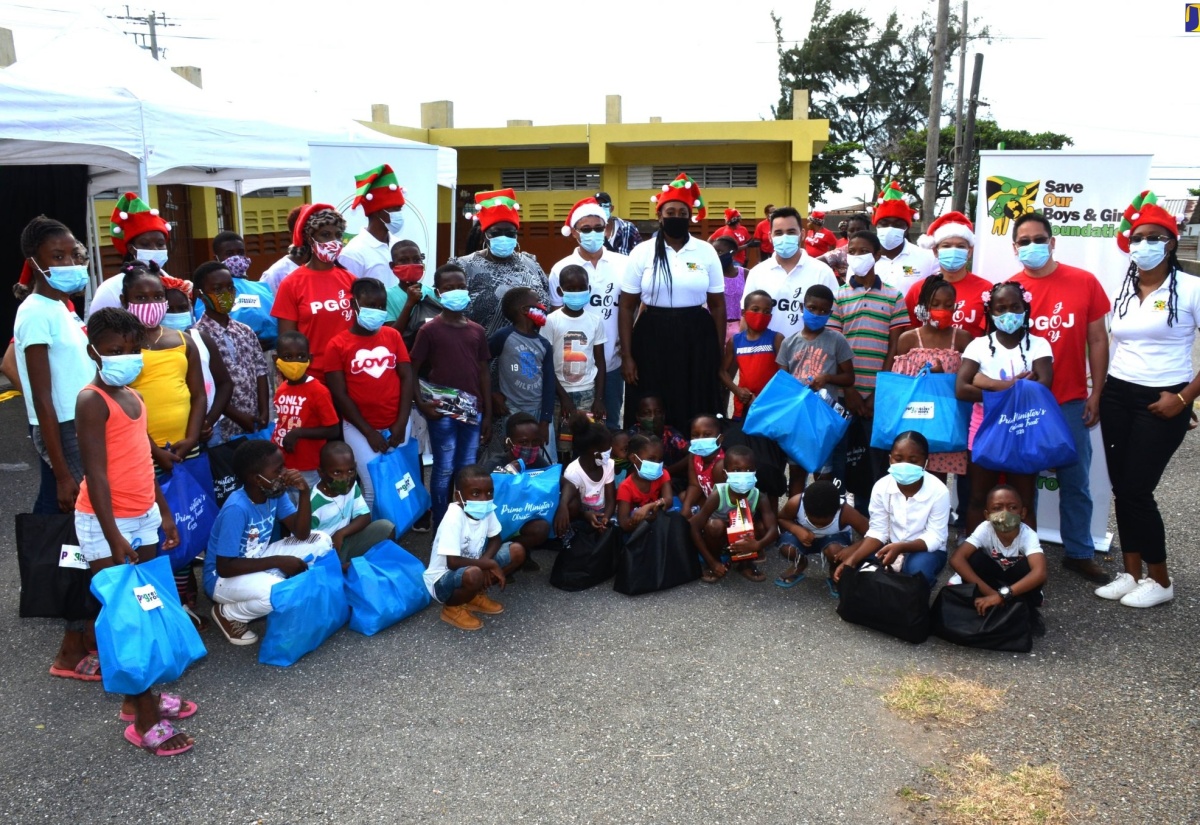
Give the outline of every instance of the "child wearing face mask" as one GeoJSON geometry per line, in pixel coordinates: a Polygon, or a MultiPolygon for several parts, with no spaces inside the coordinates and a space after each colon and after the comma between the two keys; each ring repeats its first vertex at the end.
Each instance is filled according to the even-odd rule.
{"type": "Polygon", "coordinates": [[[500,523],[495,515],[494,487],[488,468],[477,464],[470,464],[458,469],[455,480],[454,497],[437,529],[424,582],[432,597],[443,605],[440,619],[462,630],[478,630],[484,625],[476,614],[497,615],[503,612],[503,605],[487,596],[485,591],[494,584],[505,589],[507,578],[520,568],[526,557],[526,550],[520,541],[502,542],[500,523]]]}
{"type": "Polygon", "coordinates": [[[318,483],[321,451],[327,441],[339,438],[342,432],[341,421],[327,386],[307,374],[312,360],[307,339],[298,330],[280,334],[276,348],[276,367],[283,379],[278,385],[274,399],[276,417],[272,440],[284,452],[285,468],[299,471],[312,488],[318,483]]]}
{"type": "Polygon", "coordinates": [[[777,357],[784,340],[783,334],[769,329],[774,303],[769,293],[762,290],[756,290],[746,295],[743,301],[742,318],[746,329],[736,332],[727,343],[720,378],[725,387],[730,390],[734,398],[733,421],[743,421],[750,404],[778,369],[777,357]]]}
{"type": "Polygon", "coordinates": [[[727,322],[725,339],[727,343],[740,329],[742,320],[739,309],[742,303],[747,271],[743,266],[745,252],[742,252],[743,260],[740,262],[734,259],[739,250],[739,239],[726,227],[722,227],[709,238],[717,252],[724,278],[727,322]]]}
{"type": "Polygon", "coordinates": [[[687,474],[687,464],[690,458],[687,439],[672,426],[665,423],[666,412],[662,397],[655,395],[647,395],[642,397],[638,405],[636,423],[628,432],[631,437],[641,434],[662,441],[666,470],[679,479],[687,474]]]}
{"type": "MultiPolygon", "coordinates": [[[[504,446],[481,463],[496,473],[516,475],[544,470],[552,466],[547,449],[541,439],[539,423],[533,416],[523,412],[517,412],[506,419],[504,446]]],[[[550,523],[544,518],[532,518],[521,525],[517,537],[528,555],[521,569],[532,572],[540,569],[540,565],[533,559],[530,551],[542,547],[550,537],[550,523]]]]}
{"type": "Polygon", "coordinates": [[[725,481],[724,452],[722,445],[721,419],[717,415],[704,414],[694,417],[690,427],[688,474],[687,486],[681,502],[682,511],[689,516],[712,493],[715,484],[725,481]]]}
{"type": "Polygon", "coordinates": [[[379,542],[393,539],[395,530],[393,523],[385,519],[373,520],[359,484],[353,452],[345,442],[331,441],[322,446],[320,454],[319,482],[310,490],[311,529],[328,535],[341,561],[344,573],[349,568],[351,559],[364,554],[379,542]]]}
{"type": "Polygon", "coordinates": [[[654,520],[658,512],[670,509],[673,497],[673,493],[670,475],[663,468],[663,457],[662,444],[657,440],[640,435],[629,438],[628,453],[632,470],[617,490],[617,523],[625,534],[631,533],[641,522],[654,520]]]}
{"type": "Polygon", "coordinates": [[[369,506],[374,502],[374,489],[369,476],[368,465],[379,454],[386,452],[407,440],[408,420],[412,402],[412,375],[409,353],[399,332],[384,324],[386,313],[386,290],[380,281],[370,277],[357,279],[352,286],[352,309],[356,318],[351,328],[336,335],[328,344],[322,361],[325,380],[335,405],[343,420],[342,437],[353,451],[365,500],[369,506]]]}
{"type": "Polygon", "coordinates": [[[601,531],[607,528],[615,510],[614,463],[611,456],[612,434],[602,423],[589,421],[585,415],[578,414],[569,422],[576,457],[563,472],[560,502],[555,518],[555,531],[558,536],[567,536],[572,522],[582,522],[585,527],[595,531],[601,531]]]}
{"type": "MultiPolygon", "coordinates": [[[[972,341],[964,350],[956,381],[956,395],[961,400],[974,402],[968,444],[972,446],[983,419],[983,391],[999,392],[1010,388],[1020,379],[1034,379],[1050,389],[1053,378],[1053,355],[1048,341],[1040,336],[1031,336],[1029,328],[1029,296],[1021,285],[1014,281],[994,285],[983,300],[987,309],[987,335],[972,341]]],[[[971,494],[967,514],[967,529],[972,531],[983,522],[985,501],[989,491],[998,484],[1000,473],[971,463],[969,471],[971,494]]],[[[1006,482],[1015,488],[1023,501],[1034,501],[1036,474],[1006,473],[1006,482]]],[[[1029,523],[1036,530],[1036,513],[1029,523]]]]}
{"type": "Polygon", "coordinates": [[[561,269],[557,291],[564,305],[549,315],[539,334],[551,344],[554,360],[559,414],[555,417],[557,421],[566,421],[578,410],[590,411],[600,422],[605,419],[604,388],[607,369],[605,363],[604,348],[607,338],[603,320],[596,313],[584,312],[592,298],[587,271],[581,266],[572,264],[561,269]]]}
{"type": "MultiPolygon", "coordinates": [[[[538,427],[541,446],[549,444],[550,427],[554,414],[556,384],[553,347],[539,332],[547,323],[547,310],[534,290],[526,287],[514,287],[505,294],[501,304],[503,315],[511,322],[490,337],[488,343],[493,360],[493,409],[495,416],[495,429],[499,429],[501,439],[507,426],[504,417],[523,413],[532,416],[538,427]]],[[[503,450],[504,446],[495,437],[491,446],[493,452],[503,450]]],[[[547,454],[546,459],[553,462],[555,456],[547,454]]]]}
{"type": "Polygon", "coordinates": [[[766,578],[756,563],[765,556],[765,550],[779,538],[774,499],[760,493],[756,486],[757,478],[755,457],[751,449],[741,445],[729,448],[725,455],[726,482],[717,484],[700,509],[690,520],[692,539],[704,562],[701,580],[712,585],[724,577],[728,569],[725,560],[737,556],[750,556],[731,563],[749,581],[762,582],[766,578]],[[744,528],[735,538],[730,532],[740,526],[744,528]]]}
{"type": "Polygon", "coordinates": [[[249,440],[240,445],[234,455],[234,471],[244,485],[229,496],[218,514],[209,539],[204,564],[204,589],[214,604],[211,614],[219,629],[231,644],[242,646],[256,643],[259,634],[249,629],[248,623],[271,613],[271,589],[280,582],[307,569],[306,559],[316,559],[333,549],[329,535],[311,529],[310,487],[298,471],[285,469],[282,451],[271,441],[249,440]],[[272,541],[279,523],[288,528],[290,538],[272,541]],[[300,493],[297,506],[284,494],[289,488],[300,493]]]}
{"type": "Polygon", "coordinates": [[[1011,485],[994,486],[987,494],[984,520],[958,548],[950,559],[950,566],[956,571],[947,584],[969,583],[975,585],[979,594],[975,601],[976,608],[981,616],[994,607],[1019,599],[1026,601],[1033,613],[1034,628],[1041,626],[1036,610],[1043,601],[1042,587],[1046,580],[1046,561],[1036,531],[1024,522],[1027,511],[1020,496],[1011,485]]]}

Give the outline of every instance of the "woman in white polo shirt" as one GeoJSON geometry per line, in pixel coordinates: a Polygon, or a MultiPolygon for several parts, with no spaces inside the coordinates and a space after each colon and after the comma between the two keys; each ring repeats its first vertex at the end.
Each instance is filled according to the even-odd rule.
{"type": "Polygon", "coordinates": [[[1153,493],[1165,469],[1186,434],[1193,402],[1200,394],[1200,376],[1195,375],[1191,354],[1200,318],[1200,282],[1179,268],[1176,256],[1178,226],[1173,216],[1156,204],[1153,192],[1141,192],[1126,211],[1116,239],[1120,248],[1130,254],[1131,264],[1114,305],[1112,324],[1112,356],[1099,407],[1105,453],[1114,496],[1116,519],[1126,572],[1095,591],[1097,595],[1131,607],[1149,607],[1171,600],[1174,594],[1166,563],[1165,527],[1153,493]]]}
{"type": "Polygon", "coordinates": [[[655,237],[636,246],[631,252],[621,282],[618,317],[624,376],[627,383],[624,418],[627,427],[633,424],[641,398],[650,394],[661,397],[666,411],[666,422],[679,431],[687,433],[690,420],[698,414],[717,412],[719,403],[718,373],[726,316],[723,272],[718,255],[709,243],[691,236],[688,224],[701,221],[707,212],[698,185],[683,172],[655,198],[660,227],[655,237]],[[639,305],[646,307],[638,316],[639,305]]]}

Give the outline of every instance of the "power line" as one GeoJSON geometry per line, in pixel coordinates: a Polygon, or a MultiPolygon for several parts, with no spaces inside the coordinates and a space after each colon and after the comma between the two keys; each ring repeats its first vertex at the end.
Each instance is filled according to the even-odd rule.
{"type": "Polygon", "coordinates": [[[150,51],[155,60],[159,60],[161,52],[165,57],[165,50],[158,47],[158,28],[176,27],[180,24],[168,22],[166,13],[150,12],[146,17],[131,16],[129,5],[125,5],[125,15],[107,15],[110,19],[126,21],[146,25],[149,32],[123,32],[133,36],[140,47],[150,51]]]}

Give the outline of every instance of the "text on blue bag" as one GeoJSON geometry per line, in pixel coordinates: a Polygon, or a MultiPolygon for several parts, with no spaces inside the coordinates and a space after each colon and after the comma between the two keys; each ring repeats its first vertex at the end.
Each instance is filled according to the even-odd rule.
{"type": "Polygon", "coordinates": [[[518,474],[492,473],[494,489],[493,498],[496,508],[496,515],[501,525],[501,536],[507,539],[515,536],[524,524],[535,519],[542,519],[552,524],[560,498],[562,465],[556,465],[543,470],[529,471],[518,474]]]}

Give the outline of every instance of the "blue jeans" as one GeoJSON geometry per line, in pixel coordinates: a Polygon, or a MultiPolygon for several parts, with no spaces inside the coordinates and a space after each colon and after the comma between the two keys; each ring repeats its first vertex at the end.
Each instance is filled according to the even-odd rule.
{"type": "Polygon", "coordinates": [[[796,536],[788,531],[780,529],[779,544],[795,548],[805,555],[822,552],[828,545],[836,542],[847,548],[852,542],[849,531],[844,531],[825,536],[815,536],[811,546],[804,547],[796,536]]]}
{"type": "Polygon", "coordinates": [[[1060,409],[1071,431],[1079,459],[1076,464],[1056,470],[1059,487],[1059,509],[1060,531],[1063,541],[1065,558],[1092,559],[1095,549],[1091,529],[1093,506],[1090,490],[1089,476],[1092,459],[1092,444],[1089,430],[1083,423],[1084,400],[1077,400],[1061,404],[1060,409]]]}
{"type": "Polygon", "coordinates": [[[448,416],[428,421],[428,426],[433,462],[431,472],[431,492],[433,525],[438,525],[444,516],[448,507],[451,481],[455,471],[476,461],[478,452],[480,433],[480,425],[470,426],[448,416]]]}
{"type": "Polygon", "coordinates": [[[625,384],[621,368],[606,372],[604,400],[607,418],[606,422],[610,429],[620,429],[622,420],[621,415],[622,403],[624,395],[625,384]]]}
{"type": "MultiPolygon", "coordinates": [[[[904,553],[900,572],[906,575],[922,575],[931,590],[936,587],[938,576],[946,564],[948,556],[945,550],[904,553]]],[[[875,565],[879,563],[878,558],[873,556],[871,560],[875,565]]]]}
{"type": "MultiPolygon", "coordinates": [[[[462,585],[463,575],[467,567],[461,567],[453,570],[449,570],[440,577],[434,585],[434,596],[438,602],[445,604],[462,585]]],[[[501,568],[507,567],[511,563],[510,546],[511,542],[503,542],[494,558],[501,568]]]]}

